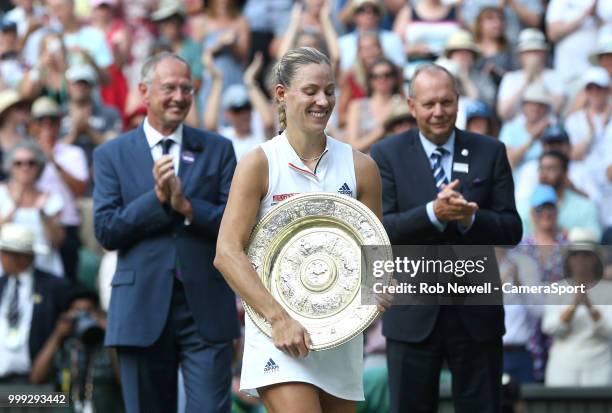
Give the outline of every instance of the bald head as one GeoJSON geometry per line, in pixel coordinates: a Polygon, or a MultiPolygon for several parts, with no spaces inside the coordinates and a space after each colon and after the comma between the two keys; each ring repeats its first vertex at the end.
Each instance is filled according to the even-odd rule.
{"type": "Polygon", "coordinates": [[[409,97],[414,98],[416,97],[416,85],[419,77],[424,76],[445,77],[449,81],[452,86],[452,88],[458,96],[460,95],[459,90],[459,85],[458,81],[448,70],[443,67],[439,65],[433,64],[426,64],[418,67],[412,77],[409,89],[409,97]]]}
{"type": "Polygon", "coordinates": [[[458,89],[455,78],[445,69],[436,65],[425,65],[418,68],[411,81],[408,103],[417,122],[420,132],[429,140],[436,145],[443,145],[449,138],[454,130],[458,108],[458,89]]]}

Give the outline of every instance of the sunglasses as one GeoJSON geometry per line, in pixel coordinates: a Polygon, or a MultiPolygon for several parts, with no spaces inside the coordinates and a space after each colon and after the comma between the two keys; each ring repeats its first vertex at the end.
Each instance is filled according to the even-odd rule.
{"type": "Polygon", "coordinates": [[[364,7],[360,7],[355,10],[355,13],[360,13],[379,14],[379,12],[377,8],[372,6],[366,6],[364,7]]]}
{"type": "Polygon", "coordinates": [[[546,212],[551,213],[556,213],[557,209],[555,205],[551,204],[544,204],[539,206],[538,206],[534,209],[537,214],[542,214],[546,212]]]}
{"type": "Polygon", "coordinates": [[[393,79],[395,78],[395,74],[393,72],[387,71],[389,72],[377,73],[372,73],[370,76],[371,79],[393,79]]]}
{"type": "Polygon", "coordinates": [[[27,159],[29,160],[17,160],[13,161],[13,166],[18,167],[22,167],[26,166],[30,168],[36,166],[37,164],[36,160],[32,159],[27,159]]]}

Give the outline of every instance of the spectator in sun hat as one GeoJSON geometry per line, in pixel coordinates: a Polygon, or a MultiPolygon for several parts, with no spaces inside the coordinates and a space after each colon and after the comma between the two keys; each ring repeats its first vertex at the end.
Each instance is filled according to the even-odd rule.
{"type": "MultiPolygon", "coordinates": [[[[574,189],[570,182],[568,177],[569,159],[565,154],[559,151],[554,150],[543,153],[539,158],[538,163],[538,179],[539,183],[552,186],[555,190],[558,200],[558,224],[561,229],[568,231],[575,227],[583,227],[592,231],[599,237],[602,231],[597,206],[593,201],[574,189]]],[[[519,207],[519,212],[523,221],[524,234],[530,234],[532,230],[531,221],[529,215],[524,207],[519,207]]]]}
{"type": "Polygon", "coordinates": [[[612,338],[612,306],[608,305],[612,292],[612,282],[602,279],[603,268],[598,245],[599,237],[587,228],[577,227],[569,231],[568,238],[569,242],[564,251],[565,282],[570,285],[585,286],[584,292],[580,291],[574,294],[567,294],[553,301],[554,305],[546,305],[542,326],[543,331],[553,337],[553,341],[546,370],[545,382],[546,386],[602,386],[612,384],[612,348],[609,343],[612,338]]]}
{"type": "Polygon", "coordinates": [[[603,67],[595,66],[586,70],[581,78],[581,85],[585,95],[584,105],[581,109],[569,115],[565,121],[565,127],[569,135],[572,145],[571,158],[576,161],[592,167],[603,168],[602,158],[612,143],[612,135],[606,133],[606,129],[611,125],[610,116],[612,105],[610,98],[610,76],[603,67]]]}
{"type": "Polygon", "coordinates": [[[529,86],[540,82],[549,92],[553,110],[556,114],[560,109],[565,101],[565,85],[556,71],[546,68],[546,64],[549,51],[549,46],[543,33],[539,30],[529,28],[520,32],[517,47],[521,69],[507,73],[503,76],[497,96],[497,112],[501,120],[506,121],[513,119],[520,111],[520,104],[522,96],[529,86]]]}
{"type": "Polygon", "coordinates": [[[202,50],[200,45],[195,42],[192,38],[184,33],[185,22],[187,16],[185,8],[179,0],[161,0],[157,9],[151,15],[151,19],[155,24],[159,32],[159,39],[168,43],[171,47],[170,51],[176,53],[188,62],[190,66],[192,77],[195,82],[195,90],[199,90],[202,80],[202,75],[203,69],[201,61],[201,56],[202,50]]]}
{"type": "Polygon", "coordinates": [[[38,186],[41,190],[58,193],[62,197],[64,204],[61,215],[60,220],[66,234],[66,238],[60,251],[66,277],[72,281],[76,280],[76,275],[78,260],[78,252],[80,245],[79,230],[81,222],[81,218],[77,208],[77,199],[83,196],[86,192],[89,179],[89,174],[86,155],[80,147],[60,141],[61,120],[64,113],[56,102],[50,98],[43,96],[34,101],[32,108],[32,115],[33,121],[32,130],[34,139],[41,147],[47,159],[47,163],[39,180],[38,186]]]}
{"type": "Polygon", "coordinates": [[[214,66],[211,59],[206,59],[206,70],[214,81],[204,117],[205,129],[212,131],[217,131],[223,136],[231,140],[238,160],[249,151],[274,135],[274,122],[272,110],[265,95],[256,82],[256,78],[264,60],[259,52],[244,73],[244,84],[235,84],[228,86],[222,94],[223,73],[214,66]],[[220,120],[223,116],[227,121],[226,125],[220,126],[220,120]],[[219,113],[221,108],[223,114],[219,113]]]}
{"type": "Polygon", "coordinates": [[[480,100],[486,102],[489,106],[495,103],[496,86],[493,82],[490,77],[480,72],[476,66],[476,62],[480,55],[480,50],[474,41],[472,34],[468,31],[464,30],[458,30],[450,35],[444,49],[444,56],[457,64],[457,78],[461,85],[464,95],[473,100],[480,100]]]}
{"type": "Polygon", "coordinates": [[[589,60],[591,64],[603,67],[612,76],[612,26],[604,26],[599,31],[599,32],[595,49],[589,57],[589,60]]]}
{"type": "MultiPolygon", "coordinates": [[[[26,125],[29,118],[29,102],[21,97],[19,93],[13,89],[0,90],[0,165],[3,158],[3,154],[10,150],[15,144],[26,137],[26,125]]],[[[0,170],[0,182],[5,178],[4,173],[0,170]]]]}
{"type": "Polygon", "coordinates": [[[121,130],[121,117],[115,108],[100,103],[95,97],[98,86],[98,79],[96,71],[88,64],[77,64],[70,67],[66,72],[69,100],[67,112],[62,121],[60,135],[64,143],[79,146],[85,153],[91,170],[92,155],[93,151],[97,146],[118,135],[121,130]]]}
{"type": "Polygon", "coordinates": [[[4,18],[0,20],[0,88],[16,88],[22,79],[26,68],[20,56],[21,49],[17,32],[17,24],[4,18]]]}
{"type": "Polygon", "coordinates": [[[0,379],[1,383],[25,384],[29,383],[29,374],[33,361],[42,348],[48,337],[52,334],[55,323],[64,306],[68,287],[63,280],[38,269],[33,265],[37,248],[33,233],[21,224],[7,223],[0,228],[0,259],[4,276],[0,277],[0,379]]]}
{"type": "Polygon", "coordinates": [[[554,118],[552,114],[552,100],[549,92],[542,84],[536,83],[527,88],[524,92],[521,98],[521,113],[512,120],[503,124],[499,138],[506,145],[510,164],[515,173],[527,162],[538,158],[542,151],[540,138],[548,125],[552,122],[554,118]]]}
{"type": "Polygon", "coordinates": [[[409,130],[417,126],[416,120],[412,114],[406,101],[403,100],[395,102],[388,117],[387,117],[383,123],[384,133],[385,136],[390,135],[395,135],[409,130]]]}

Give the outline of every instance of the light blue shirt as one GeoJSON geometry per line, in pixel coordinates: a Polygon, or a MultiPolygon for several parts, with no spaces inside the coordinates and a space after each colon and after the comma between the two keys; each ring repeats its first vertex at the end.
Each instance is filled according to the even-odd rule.
{"type": "MultiPolygon", "coordinates": [[[[441,159],[441,165],[445,175],[449,183],[451,182],[453,157],[454,153],[455,135],[454,130],[446,143],[440,146],[447,151],[441,159]]],[[[429,140],[419,132],[419,139],[429,161],[431,169],[432,175],[434,162],[431,156],[438,146],[429,140]]],[[[434,210],[434,201],[431,201],[426,204],[426,211],[431,223],[441,232],[446,228],[446,223],[439,220],[436,216],[434,210]]],[[[459,224],[459,228],[462,233],[467,232],[470,228],[474,221],[475,217],[473,214],[470,225],[466,228],[459,224]]]]}

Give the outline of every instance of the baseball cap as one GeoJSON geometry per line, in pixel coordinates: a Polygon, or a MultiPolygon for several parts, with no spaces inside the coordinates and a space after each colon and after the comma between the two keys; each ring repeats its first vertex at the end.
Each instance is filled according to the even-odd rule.
{"type": "Polygon", "coordinates": [[[530,199],[530,206],[534,208],[541,206],[545,204],[552,204],[556,205],[558,199],[555,191],[553,187],[549,185],[540,184],[536,186],[534,190],[530,199]]]}
{"type": "Polygon", "coordinates": [[[469,103],[466,109],[466,122],[474,118],[481,118],[492,119],[493,115],[492,111],[486,103],[481,101],[474,101],[469,103]]]}
{"type": "Polygon", "coordinates": [[[67,70],[66,75],[66,79],[71,82],[84,81],[94,86],[97,82],[97,75],[94,69],[90,65],[84,64],[77,64],[72,66],[67,70]]]}
{"type": "Polygon", "coordinates": [[[2,19],[1,21],[0,19],[0,31],[4,32],[5,31],[17,31],[17,25],[14,21],[10,21],[6,19],[2,19]]]}
{"type": "Polygon", "coordinates": [[[543,143],[562,142],[570,142],[569,137],[565,130],[560,125],[556,124],[552,124],[547,127],[544,131],[542,135],[541,139],[543,143]]]}
{"type": "Polygon", "coordinates": [[[222,99],[222,106],[224,110],[235,108],[241,108],[247,105],[250,105],[250,100],[247,89],[244,85],[240,84],[235,84],[228,87],[223,94],[222,99]]]}

